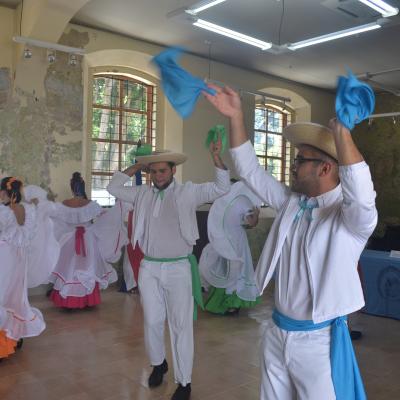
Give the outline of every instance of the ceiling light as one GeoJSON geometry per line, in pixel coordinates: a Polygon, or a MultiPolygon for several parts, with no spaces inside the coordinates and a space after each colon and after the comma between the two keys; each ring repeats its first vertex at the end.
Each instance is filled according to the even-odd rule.
{"type": "Polygon", "coordinates": [[[197,7],[184,10],[188,13],[194,15],[198,13],[214,6],[221,3],[227,1],[225,0],[215,0],[211,1],[203,1],[198,4],[197,7]]]}
{"type": "Polygon", "coordinates": [[[194,25],[207,30],[217,33],[221,35],[226,36],[239,41],[258,47],[263,50],[271,49],[272,44],[243,34],[239,32],[228,29],[201,19],[197,19],[193,24],[194,25]]]}
{"type": "Polygon", "coordinates": [[[22,36],[14,36],[13,39],[14,42],[30,45],[34,47],[38,47],[68,53],[72,53],[80,55],[84,55],[86,53],[85,49],[74,47],[67,46],[56,43],[47,42],[26,37],[22,36]]]}
{"type": "Polygon", "coordinates": [[[294,50],[305,47],[325,42],[352,35],[376,29],[381,28],[381,25],[375,22],[369,24],[363,25],[348,29],[331,33],[302,41],[296,42],[297,43],[288,44],[287,46],[290,50],[294,50]]]}
{"type": "Polygon", "coordinates": [[[380,13],[384,17],[390,17],[398,14],[400,9],[393,7],[384,1],[380,0],[357,0],[359,1],[375,10],[380,13]]]}

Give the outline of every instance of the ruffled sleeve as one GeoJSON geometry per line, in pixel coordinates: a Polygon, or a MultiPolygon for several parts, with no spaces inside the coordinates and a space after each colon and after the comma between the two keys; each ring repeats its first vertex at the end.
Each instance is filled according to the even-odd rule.
{"type": "Polygon", "coordinates": [[[12,210],[8,207],[4,206],[0,207],[0,230],[1,228],[0,239],[13,244],[18,247],[28,246],[35,234],[37,227],[37,215],[35,206],[27,204],[23,204],[25,211],[25,221],[23,225],[19,225],[12,210]]]}
{"type": "Polygon", "coordinates": [[[101,214],[103,210],[99,204],[95,201],[91,201],[91,202],[84,206],[75,208],[66,206],[61,203],[56,203],[54,209],[52,213],[52,217],[59,219],[66,223],[71,224],[81,224],[89,222],[94,219],[101,214]]]}

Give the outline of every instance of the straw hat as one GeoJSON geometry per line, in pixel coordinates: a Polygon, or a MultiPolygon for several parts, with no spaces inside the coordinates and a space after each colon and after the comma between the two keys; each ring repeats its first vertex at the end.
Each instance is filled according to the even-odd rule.
{"type": "Polygon", "coordinates": [[[338,158],[333,135],[331,130],[327,127],[315,123],[307,122],[303,122],[299,123],[294,123],[289,125],[283,129],[283,136],[296,147],[303,145],[310,145],[326,153],[337,160],[338,158]]]}
{"type": "Polygon", "coordinates": [[[208,237],[213,246],[218,253],[225,258],[231,260],[240,258],[237,253],[239,251],[240,243],[246,235],[243,226],[244,221],[246,214],[252,210],[255,206],[260,208],[262,200],[256,195],[252,191],[244,182],[240,181],[232,185],[228,193],[214,201],[209,211],[208,224],[208,237]]]}
{"type": "Polygon", "coordinates": [[[187,159],[186,155],[182,153],[178,153],[167,150],[161,151],[155,151],[151,153],[153,154],[142,156],[137,156],[136,158],[137,162],[146,165],[153,163],[162,162],[171,162],[177,165],[184,163],[187,159]]]}

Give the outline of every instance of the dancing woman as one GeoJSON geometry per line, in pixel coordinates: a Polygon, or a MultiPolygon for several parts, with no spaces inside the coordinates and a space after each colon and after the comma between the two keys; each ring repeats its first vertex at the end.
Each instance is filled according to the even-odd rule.
{"type": "Polygon", "coordinates": [[[73,197],[61,203],[55,203],[55,210],[53,214],[56,236],[61,246],[60,257],[50,279],[54,286],[50,297],[56,306],[71,309],[79,309],[100,304],[100,289],[106,289],[110,283],[117,281],[117,274],[113,267],[103,257],[100,248],[98,239],[94,231],[92,221],[104,212],[97,202],[88,200],[85,191],[85,183],[79,172],[75,172],[70,181],[70,185],[73,197]]]}
{"type": "MultiPolygon", "coordinates": [[[[39,243],[34,240],[43,228],[42,220],[38,217],[37,209],[34,204],[22,204],[22,181],[12,177],[6,177],[1,180],[0,189],[0,198],[1,202],[0,209],[0,258],[1,262],[0,275],[0,359],[5,358],[14,352],[18,342],[22,345],[22,338],[37,336],[45,329],[45,323],[41,312],[37,309],[30,306],[28,298],[28,272],[31,262],[30,257],[31,251],[34,247],[37,251],[36,246],[45,246],[47,243],[39,243]]],[[[48,259],[42,258],[42,267],[48,270],[48,259]]]]}

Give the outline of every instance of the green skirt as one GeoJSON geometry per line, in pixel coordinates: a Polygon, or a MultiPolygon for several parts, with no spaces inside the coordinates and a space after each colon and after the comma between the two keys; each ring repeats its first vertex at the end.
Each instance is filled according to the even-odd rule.
{"type": "Polygon", "coordinates": [[[209,296],[205,304],[205,310],[217,314],[224,314],[228,309],[235,308],[249,308],[253,307],[261,302],[261,298],[259,297],[254,301],[245,301],[239,298],[235,292],[231,294],[226,294],[225,288],[219,288],[211,287],[209,292],[209,296]]]}

